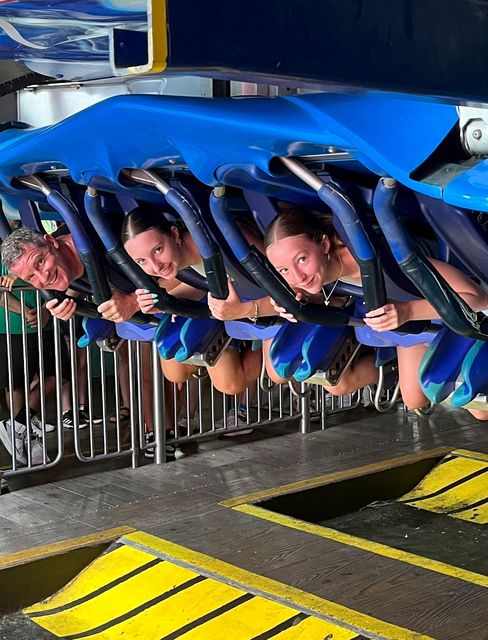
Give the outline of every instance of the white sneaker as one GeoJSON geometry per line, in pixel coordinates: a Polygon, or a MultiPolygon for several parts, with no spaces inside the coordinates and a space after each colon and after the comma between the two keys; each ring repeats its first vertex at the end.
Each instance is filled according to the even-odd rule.
{"type": "MultiPolygon", "coordinates": [[[[44,453],[44,449],[43,444],[41,439],[37,437],[33,437],[30,442],[31,448],[31,462],[32,466],[44,464],[44,459],[43,455],[44,453]]],[[[48,456],[46,450],[46,456],[45,463],[49,463],[50,459],[48,456]]]]}
{"type": "MultiPolygon", "coordinates": [[[[74,419],[73,412],[71,409],[65,411],[62,416],[62,421],[64,428],[70,429],[74,429],[74,419]]],[[[88,422],[83,419],[79,416],[79,427],[80,429],[84,428],[88,426],[88,422]]]]}
{"type": "MultiPolygon", "coordinates": [[[[154,453],[155,441],[153,432],[146,432],[144,438],[144,456],[147,458],[154,458],[154,453]]],[[[166,461],[171,461],[185,457],[185,453],[179,448],[172,444],[167,442],[165,451],[166,457],[166,461]]]]}
{"type": "MultiPolygon", "coordinates": [[[[30,420],[31,428],[34,434],[39,437],[42,438],[43,433],[42,428],[42,422],[38,416],[34,415],[30,420]]],[[[50,424],[45,421],[45,431],[46,433],[54,431],[56,429],[55,425],[50,424]]]]}
{"type": "MultiPolygon", "coordinates": [[[[27,427],[20,422],[14,421],[14,438],[15,458],[19,463],[26,464],[26,459],[24,447],[24,441],[27,427]]],[[[12,426],[10,420],[0,421],[0,440],[3,444],[11,456],[13,455],[12,446],[12,426]]]]}
{"type": "Polygon", "coordinates": [[[245,411],[239,410],[237,413],[237,422],[236,419],[236,414],[234,410],[232,410],[227,413],[227,417],[225,427],[224,426],[224,420],[222,419],[216,423],[216,427],[219,428],[224,429],[222,436],[229,437],[235,437],[252,433],[253,429],[251,428],[243,429],[239,431],[227,432],[226,429],[231,429],[243,425],[247,425],[247,415],[245,411]]]}

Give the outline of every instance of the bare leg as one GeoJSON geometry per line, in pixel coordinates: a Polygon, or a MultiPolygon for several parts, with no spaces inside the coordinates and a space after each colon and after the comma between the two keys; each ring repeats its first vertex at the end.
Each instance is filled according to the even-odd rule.
{"type": "Polygon", "coordinates": [[[267,376],[274,382],[279,384],[286,383],[289,379],[282,378],[278,375],[273,366],[271,360],[269,352],[272,341],[272,338],[267,340],[263,341],[263,353],[265,361],[267,376]]]}
{"type": "MultiPolygon", "coordinates": [[[[40,405],[40,385],[38,381],[37,383],[31,390],[29,396],[29,400],[30,408],[39,413],[40,405]]],[[[47,399],[50,395],[55,393],[56,385],[56,380],[54,376],[50,376],[45,378],[44,387],[44,394],[47,399]]]]}
{"type": "Polygon", "coordinates": [[[170,381],[176,383],[182,383],[191,378],[192,375],[197,371],[197,367],[194,365],[189,365],[184,363],[180,363],[173,359],[169,360],[161,359],[161,366],[164,376],[170,381]]]}
{"type": "Polygon", "coordinates": [[[63,413],[71,409],[72,409],[72,400],[71,383],[72,382],[68,381],[63,384],[62,389],[62,407],[63,413]]]}
{"type": "MultiPolygon", "coordinates": [[[[164,410],[164,423],[167,432],[172,430],[176,432],[174,405],[175,401],[174,384],[169,381],[165,378],[163,383],[164,385],[164,395],[165,399],[164,410]]],[[[178,401],[180,401],[181,397],[178,393],[178,401]]],[[[179,410],[179,407],[176,408],[179,410]]]]}
{"type": "Polygon", "coordinates": [[[194,378],[190,378],[189,382],[188,380],[187,392],[190,396],[188,404],[189,408],[189,417],[192,418],[194,417],[198,406],[198,381],[194,378]]]}
{"type": "Polygon", "coordinates": [[[488,411],[484,411],[475,409],[467,409],[467,410],[472,416],[478,420],[483,421],[487,421],[488,419],[488,411]]]}
{"type": "Polygon", "coordinates": [[[123,340],[123,342],[118,350],[119,366],[119,383],[121,396],[122,406],[130,409],[131,404],[130,399],[129,369],[128,362],[128,349],[127,342],[123,340]]]}
{"type": "Polygon", "coordinates": [[[423,356],[427,348],[425,344],[420,344],[409,347],[398,347],[397,350],[399,379],[401,392],[403,401],[407,408],[412,409],[422,408],[429,404],[429,401],[422,391],[418,378],[419,367],[423,356]]]}
{"type": "Polygon", "coordinates": [[[86,407],[87,399],[87,357],[86,348],[78,348],[78,346],[76,350],[77,364],[77,372],[78,394],[78,404],[81,406],[86,407]]]}
{"type": "Polygon", "coordinates": [[[324,385],[331,394],[337,396],[341,396],[351,394],[368,385],[375,384],[378,380],[378,370],[375,366],[374,354],[371,353],[361,356],[350,365],[346,370],[337,385],[332,386],[324,385]]]}
{"type": "Polygon", "coordinates": [[[143,413],[146,432],[152,432],[154,428],[153,412],[152,401],[153,397],[152,380],[151,353],[151,343],[142,342],[141,347],[142,377],[143,392],[142,395],[143,413]]]}
{"type": "MultiPolygon", "coordinates": [[[[24,406],[25,397],[24,396],[24,388],[13,389],[13,415],[16,416],[21,411],[24,406]]],[[[10,409],[10,395],[7,389],[6,392],[7,407],[10,409]]]]}
{"type": "Polygon", "coordinates": [[[213,384],[220,392],[231,395],[238,394],[259,377],[262,359],[261,352],[257,351],[253,352],[250,348],[246,348],[241,355],[237,349],[229,349],[223,353],[216,365],[209,367],[208,372],[213,384]]]}

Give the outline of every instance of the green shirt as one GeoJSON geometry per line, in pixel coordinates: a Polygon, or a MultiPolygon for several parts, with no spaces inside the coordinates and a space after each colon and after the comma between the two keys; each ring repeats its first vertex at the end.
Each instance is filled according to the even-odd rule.
{"type": "MultiPolygon", "coordinates": [[[[22,334],[22,319],[20,315],[12,311],[9,311],[10,330],[11,334],[22,334]]],[[[0,293],[0,334],[6,334],[6,322],[5,297],[3,293],[0,293]]],[[[36,308],[36,291],[24,291],[24,303],[30,308],[36,308]]],[[[38,329],[32,327],[26,323],[26,333],[36,333],[38,329]]],[[[0,266],[1,275],[7,275],[8,271],[2,263],[0,266]]],[[[13,296],[20,300],[21,296],[21,291],[12,291],[13,296]]],[[[21,285],[27,285],[22,281],[18,280],[15,282],[21,285]]]]}

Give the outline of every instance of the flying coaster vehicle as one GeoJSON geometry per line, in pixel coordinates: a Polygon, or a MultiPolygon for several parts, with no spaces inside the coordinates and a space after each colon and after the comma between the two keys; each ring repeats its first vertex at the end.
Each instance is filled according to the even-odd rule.
{"type": "Polygon", "coordinates": [[[234,338],[273,336],[272,355],[279,374],[301,381],[329,373],[346,344],[347,359],[331,378],[335,383],[360,343],[376,347],[378,364],[389,360],[391,347],[429,341],[430,346],[421,368],[422,389],[433,404],[449,399],[454,406],[464,406],[483,393],[488,374],[483,365],[488,326],[484,314],[473,311],[436,271],[412,240],[416,227],[426,229],[438,245],[438,253],[485,287],[487,282],[485,167],[485,136],[483,43],[466,68],[457,54],[485,25],[456,1],[434,26],[427,18],[437,9],[434,1],[418,7],[403,1],[400,11],[387,2],[367,10],[358,2],[345,3],[334,12],[328,2],[251,3],[245,10],[236,3],[148,2],[56,2],[47,7],[23,1],[2,3],[0,55],[20,61],[44,80],[30,95],[59,95],[60,107],[38,111],[36,126],[16,121],[4,124],[0,140],[2,157],[0,183],[6,211],[18,209],[26,226],[37,224],[33,209],[48,205],[68,224],[88,272],[95,301],[107,299],[111,291],[97,255],[100,243],[117,262],[126,279],[159,295],[160,325],[137,319],[144,338],[156,337],[162,354],[185,361],[195,353],[214,354],[224,343],[222,329],[203,303],[172,299],[126,258],[111,222],[140,201],[164,204],[192,230],[206,267],[206,288],[219,299],[227,296],[226,276],[232,272],[240,296],[250,300],[268,294],[301,321],[298,328],[268,320],[263,323],[227,323],[226,334],[234,338]],[[363,287],[338,283],[352,300],[345,310],[296,301],[293,293],[260,253],[248,244],[235,223],[235,215],[245,210],[263,230],[276,213],[280,200],[333,214],[336,229],[360,265],[363,287]],[[434,323],[413,322],[388,335],[379,335],[361,323],[363,312],[383,306],[392,290],[398,300],[419,296],[430,301],[441,321],[434,323]],[[210,78],[215,97],[171,96],[171,82],[182,74],[210,78]],[[230,81],[273,84],[276,96],[229,97],[230,81]],[[67,107],[76,91],[86,92],[84,109],[67,107]],[[194,26],[210,18],[215,31],[211,36],[194,26]],[[54,110],[76,112],[54,123],[54,110]],[[180,336],[166,318],[177,313],[180,336]],[[462,14],[465,28],[457,29],[462,14]]]}
{"type": "MultiPolygon", "coordinates": [[[[79,415],[72,424],[75,462],[101,463],[107,476],[60,485],[47,500],[39,491],[31,501],[57,541],[66,529],[83,534],[109,526],[124,527],[90,542],[100,557],[65,588],[82,566],[37,595],[7,593],[1,614],[18,608],[49,637],[83,638],[311,639],[480,639],[486,638],[486,491],[487,455],[452,448],[485,438],[482,426],[456,422],[463,408],[486,421],[488,413],[488,312],[448,274],[457,274],[488,301],[488,43],[488,0],[225,0],[0,0],[0,239],[4,249],[14,236],[13,226],[44,235],[49,221],[66,228],[82,269],[68,286],[39,288],[48,305],[75,305],[81,333],[69,317],[70,380],[76,380],[75,347],[100,347],[100,389],[88,392],[89,435],[83,439],[79,415]],[[328,260],[338,245],[357,267],[354,277],[344,276],[344,264],[312,294],[295,285],[265,251],[264,239],[280,216],[289,213],[332,226],[315,240],[328,260]],[[130,214],[139,210],[160,217],[177,248],[186,232],[199,258],[173,275],[185,293],[143,268],[143,259],[131,258],[121,235],[130,214]],[[247,433],[267,421],[273,427],[298,414],[303,440],[274,438],[211,454],[196,461],[175,461],[178,445],[216,445],[217,436],[247,433]],[[260,351],[267,353],[255,376],[257,401],[229,375],[220,389],[211,374],[230,355],[260,351]],[[121,408],[122,367],[114,363],[115,419],[102,399],[101,431],[96,432],[92,406],[106,392],[102,356],[109,352],[117,364],[120,344],[128,345],[129,402],[121,408]],[[425,352],[410,375],[426,403],[400,413],[401,353],[420,346],[425,352]],[[152,297],[153,305],[117,321],[99,310],[117,294],[132,296],[137,291],[152,297]],[[424,311],[382,331],[369,320],[380,309],[385,317],[392,302],[400,306],[426,302],[424,311]],[[183,381],[167,376],[167,362],[197,372],[199,425],[192,431],[190,375],[183,381]],[[364,355],[373,363],[376,383],[356,384],[357,404],[344,381],[364,355]],[[372,410],[374,428],[346,424],[341,410],[372,410]],[[337,432],[326,430],[327,399],[348,396],[350,404],[335,413],[337,432]],[[233,298],[249,310],[232,319],[220,318],[214,309],[233,298]],[[394,522],[380,520],[380,534],[368,539],[369,516],[390,508],[394,522]],[[133,468],[142,465],[144,454],[157,462],[130,476],[116,466],[129,458],[133,468]],[[312,393],[322,431],[309,434],[312,393]],[[216,419],[214,388],[223,395],[222,425],[216,419]],[[228,402],[234,403],[235,422],[227,429],[228,402]],[[187,416],[182,434],[178,413],[186,402],[187,416]],[[144,368],[150,369],[151,392],[143,385],[144,368]],[[172,392],[172,428],[165,422],[172,392]],[[360,533],[346,520],[357,514],[360,533]],[[153,411],[154,431],[144,421],[153,411]]],[[[9,438],[0,438],[13,463],[5,466],[0,446],[0,489],[35,471],[64,474],[61,329],[54,321],[57,423],[48,442],[45,406],[40,411],[40,439],[24,429],[17,458],[11,393],[9,438]],[[45,440],[36,462],[33,444],[45,440]]],[[[31,540],[1,542],[9,553],[36,543],[31,540]]],[[[0,591],[11,566],[0,556],[0,591]]],[[[10,346],[6,362],[11,384],[15,354],[10,346]]],[[[18,343],[28,343],[24,320],[18,343]]],[[[7,525],[7,512],[1,512],[0,534],[7,525]]],[[[32,389],[27,374],[23,380],[27,398],[32,389]]],[[[76,415],[78,384],[72,382],[76,415]]]]}

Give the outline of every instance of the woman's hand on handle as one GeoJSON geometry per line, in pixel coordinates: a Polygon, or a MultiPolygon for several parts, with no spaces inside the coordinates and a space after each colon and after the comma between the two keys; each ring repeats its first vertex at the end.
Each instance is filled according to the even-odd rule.
{"type": "Polygon", "coordinates": [[[146,314],[154,314],[160,311],[154,306],[157,301],[157,296],[155,299],[154,295],[145,289],[138,289],[135,291],[137,303],[141,311],[146,314]]]}
{"type": "MultiPolygon", "coordinates": [[[[297,323],[297,319],[293,315],[293,314],[289,312],[283,307],[282,307],[271,298],[270,297],[270,302],[279,316],[287,320],[287,321],[297,323]]],[[[298,292],[295,296],[296,301],[306,301],[306,297],[304,293],[298,292]]]]}
{"type": "Polygon", "coordinates": [[[391,302],[377,309],[367,312],[364,318],[365,324],[376,331],[382,332],[394,330],[404,324],[411,319],[409,312],[409,306],[408,302],[391,302]]]}
{"type": "Polygon", "coordinates": [[[209,307],[213,317],[222,321],[228,321],[241,318],[252,317],[254,314],[254,306],[252,302],[243,302],[239,297],[231,281],[228,279],[228,286],[229,294],[227,298],[223,300],[215,298],[209,292],[207,298],[209,307]]]}

